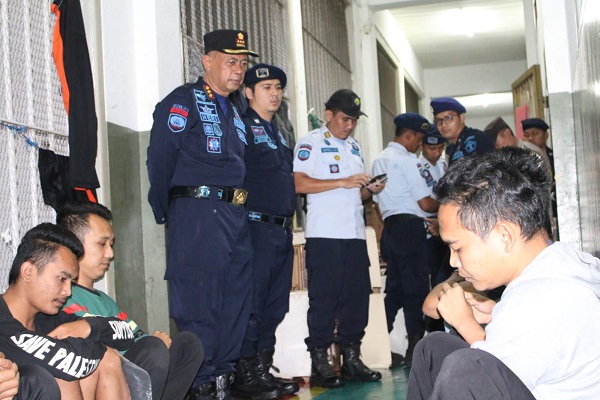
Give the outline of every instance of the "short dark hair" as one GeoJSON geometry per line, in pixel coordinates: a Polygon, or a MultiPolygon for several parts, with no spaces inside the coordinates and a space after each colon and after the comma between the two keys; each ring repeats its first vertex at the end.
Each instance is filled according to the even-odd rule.
{"type": "Polygon", "coordinates": [[[26,262],[30,262],[36,266],[38,270],[42,270],[45,266],[55,258],[56,253],[60,247],[64,247],[73,253],[78,260],[85,253],[81,241],[74,234],[63,227],[55,225],[51,223],[42,223],[29,230],[22,239],[13,262],[9,275],[9,286],[16,283],[20,274],[21,266],[26,262]]]}
{"type": "Polygon", "coordinates": [[[395,137],[400,137],[405,134],[405,133],[410,131],[410,129],[404,127],[400,127],[396,126],[395,133],[395,137]]]}
{"type": "Polygon", "coordinates": [[[56,223],[72,232],[82,241],[89,228],[89,218],[92,214],[98,216],[110,222],[112,221],[112,214],[110,210],[102,204],[87,202],[80,203],[67,203],[57,214],[56,223]]]}
{"type": "Polygon", "coordinates": [[[479,157],[464,157],[455,163],[434,189],[435,196],[441,204],[454,204],[459,207],[458,216],[463,227],[476,234],[484,240],[499,221],[508,221],[520,226],[523,237],[528,240],[541,230],[543,230],[549,216],[551,179],[547,166],[540,156],[527,149],[506,147],[479,157]]]}

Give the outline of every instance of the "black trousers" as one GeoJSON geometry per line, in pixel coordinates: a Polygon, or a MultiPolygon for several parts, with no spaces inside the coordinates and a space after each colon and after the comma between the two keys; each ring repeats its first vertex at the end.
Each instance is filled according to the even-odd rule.
{"type": "Polygon", "coordinates": [[[460,337],[443,332],[433,332],[417,343],[413,356],[412,368],[410,373],[407,400],[431,399],[436,400],[535,400],[535,398],[521,380],[500,360],[488,352],[477,349],[471,349],[467,343],[460,337]]]}
{"type": "Polygon", "coordinates": [[[271,223],[255,222],[248,222],[253,249],[253,279],[254,283],[253,306],[241,351],[241,356],[247,356],[254,355],[265,350],[274,350],[276,340],[275,333],[277,328],[284,318],[289,309],[289,300],[293,268],[293,259],[294,253],[291,230],[271,223]]]}
{"type": "Polygon", "coordinates": [[[136,342],[124,355],[130,361],[147,371],[151,379],[153,399],[175,400],[183,399],[195,378],[204,358],[204,351],[201,341],[191,332],[182,332],[172,337],[172,344],[168,349],[162,340],[153,336],[144,337],[136,342]]]}
{"type": "Polygon", "coordinates": [[[307,315],[309,335],[305,340],[308,350],[316,348],[328,348],[334,341],[340,344],[356,343],[362,340],[368,320],[369,298],[371,291],[369,271],[369,260],[367,250],[366,240],[356,239],[342,239],[308,238],[305,246],[308,283],[309,309],[307,315]],[[333,337],[336,318],[338,333],[337,338],[333,337]]]}
{"type": "Polygon", "coordinates": [[[19,372],[20,376],[18,393],[15,399],[18,400],[56,400],[61,398],[60,390],[56,381],[50,372],[42,367],[34,365],[27,365],[23,366],[19,366],[19,372]]]}
{"type": "Polygon", "coordinates": [[[387,274],[385,288],[386,295],[384,299],[388,331],[392,331],[395,318],[399,309],[403,309],[407,334],[410,336],[424,334],[422,306],[429,291],[429,271],[428,248],[424,223],[422,218],[417,217],[408,219],[393,215],[384,219],[384,228],[382,234],[382,248],[386,248],[387,258],[387,274]]]}

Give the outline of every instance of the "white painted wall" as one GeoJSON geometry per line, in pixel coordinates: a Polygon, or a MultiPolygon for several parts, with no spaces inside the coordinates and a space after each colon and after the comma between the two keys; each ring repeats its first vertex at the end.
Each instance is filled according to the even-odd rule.
{"type": "Polygon", "coordinates": [[[354,0],[346,15],[349,40],[349,46],[350,62],[352,71],[353,89],[361,98],[361,110],[369,117],[361,117],[354,136],[360,143],[367,171],[370,171],[371,163],[383,148],[381,131],[380,98],[377,59],[377,38],[372,19],[372,14],[367,6],[367,0],[354,0]]]}
{"type": "Polygon", "coordinates": [[[466,66],[450,67],[444,68],[426,69],[424,73],[426,84],[426,91],[429,98],[448,96],[454,97],[486,93],[511,92],[511,85],[527,68],[526,60],[519,61],[511,61],[500,63],[495,63],[475,64],[466,66]]]}
{"type": "Polygon", "coordinates": [[[385,48],[389,49],[392,53],[390,55],[400,61],[403,70],[405,75],[411,82],[415,90],[422,95],[425,93],[425,80],[422,67],[400,26],[397,23],[395,19],[388,10],[384,10],[372,13],[372,21],[376,28],[380,39],[385,48]]]}
{"type": "Polygon", "coordinates": [[[575,68],[577,49],[577,33],[576,6],[572,1],[558,0],[542,0],[539,5],[542,31],[543,32],[546,63],[547,85],[548,93],[572,92],[575,73],[575,68]]]}
{"type": "Polygon", "coordinates": [[[181,40],[179,12],[179,2],[175,0],[153,0],[142,3],[132,0],[102,2],[103,25],[102,29],[104,62],[106,109],[107,121],[137,131],[148,131],[152,124],[152,114],[155,104],[173,89],[183,83],[181,40]]]}

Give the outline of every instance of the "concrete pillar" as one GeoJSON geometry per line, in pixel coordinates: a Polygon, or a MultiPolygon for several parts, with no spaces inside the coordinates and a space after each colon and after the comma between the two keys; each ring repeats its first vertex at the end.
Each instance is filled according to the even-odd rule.
{"type": "Polygon", "coordinates": [[[115,2],[102,2],[102,29],[105,82],[104,88],[106,108],[108,155],[110,179],[111,206],[114,217],[113,224],[116,234],[114,270],[115,290],[112,294],[120,305],[145,331],[152,332],[157,329],[169,332],[167,284],[163,279],[165,267],[165,249],[164,226],[156,224],[147,201],[148,181],[145,163],[153,112],[155,104],[173,89],[183,83],[181,54],[180,9],[178,0],[151,0],[142,3],[130,0],[115,2]]]}
{"type": "Polygon", "coordinates": [[[366,168],[368,173],[374,159],[382,149],[380,98],[378,82],[377,50],[376,31],[372,19],[372,13],[368,8],[366,0],[354,0],[348,8],[346,16],[349,40],[350,59],[353,83],[353,89],[361,99],[361,109],[368,117],[361,117],[355,136],[361,145],[366,168]]]}
{"type": "Polygon", "coordinates": [[[306,80],[306,76],[304,60],[304,55],[301,5],[300,0],[288,0],[286,6],[288,21],[287,30],[289,39],[290,69],[287,75],[290,79],[288,84],[290,92],[290,109],[294,111],[292,117],[296,139],[298,139],[310,131],[307,115],[308,115],[306,80]]]}
{"type": "Polygon", "coordinates": [[[555,163],[555,172],[558,213],[558,222],[561,241],[572,243],[581,248],[581,240],[580,221],[581,217],[580,208],[577,171],[573,166],[577,165],[577,156],[575,142],[575,124],[573,106],[573,84],[574,80],[577,44],[577,36],[576,11],[574,2],[564,0],[542,0],[537,3],[539,8],[538,23],[538,29],[542,29],[545,60],[549,112],[550,116],[548,121],[552,132],[552,141],[551,145],[554,151],[555,163]]]}

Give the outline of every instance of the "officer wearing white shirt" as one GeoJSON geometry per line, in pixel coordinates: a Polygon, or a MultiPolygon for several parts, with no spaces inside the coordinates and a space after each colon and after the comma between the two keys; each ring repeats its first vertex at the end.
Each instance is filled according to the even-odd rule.
{"type": "Polygon", "coordinates": [[[308,282],[309,308],[307,318],[309,334],[305,341],[312,357],[311,386],[337,387],[343,384],[329,363],[327,350],[335,340],[341,346],[343,358],[342,379],[365,381],[375,381],[381,379],[381,374],[366,367],[360,359],[360,346],[368,320],[369,295],[371,291],[369,276],[369,261],[366,242],[362,202],[383,189],[383,182],[371,181],[371,176],[366,174],[360,147],[351,136],[362,113],[360,109],[360,99],[352,90],[342,89],[335,92],[325,104],[326,108],[325,114],[326,124],[300,139],[296,145],[294,163],[294,175],[297,193],[307,193],[306,243],[305,247],[308,282]],[[337,318],[337,335],[334,339],[334,326],[337,318]]]}
{"type": "MultiPolygon", "coordinates": [[[[421,175],[431,192],[437,183],[441,178],[447,172],[448,166],[445,159],[441,157],[444,151],[447,142],[437,129],[435,125],[431,125],[428,131],[424,136],[422,141],[421,152],[419,159],[421,175]]],[[[449,248],[441,239],[438,235],[427,234],[429,270],[430,274],[430,287],[432,288],[439,283],[446,280],[452,274],[453,270],[449,263],[449,248]]],[[[430,320],[428,330],[443,330],[443,320],[430,320]]],[[[436,224],[435,231],[437,233],[437,213],[426,213],[428,217],[436,219],[430,222],[436,224]]],[[[430,196],[435,196],[431,193],[430,196]]]]}
{"type": "Polygon", "coordinates": [[[403,308],[409,344],[405,357],[405,364],[410,367],[414,345],[424,334],[422,307],[423,302],[429,291],[429,273],[426,225],[424,219],[426,215],[437,211],[438,204],[431,196],[431,190],[421,176],[418,157],[414,154],[419,148],[423,137],[430,125],[424,117],[416,113],[405,113],[397,116],[394,120],[396,127],[395,137],[373,163],[373,174],[387,173],[388,183],[385,190],[374,196],[384,219],[384,227],[381,241],[383,250],[387,256],[387,273],[385,293],[386,316],[388,325],[388,331],[392,330],[396,314],[399,309],[403,308]]]}
{"type": "MultiPolygon", "coordinates": [[[[432,191],[434,187],[441,178],[447,171],[448,167],[446,160],[441,157],[444,151],[446,141],[434,125],[432,125],[424,136],[422,141],[421,154],[419,158],[420,168],[420,172],[428,187],[432,191]]],[[[431,216],[436,216],[438,213],[427,213],[431,216]]]]}

